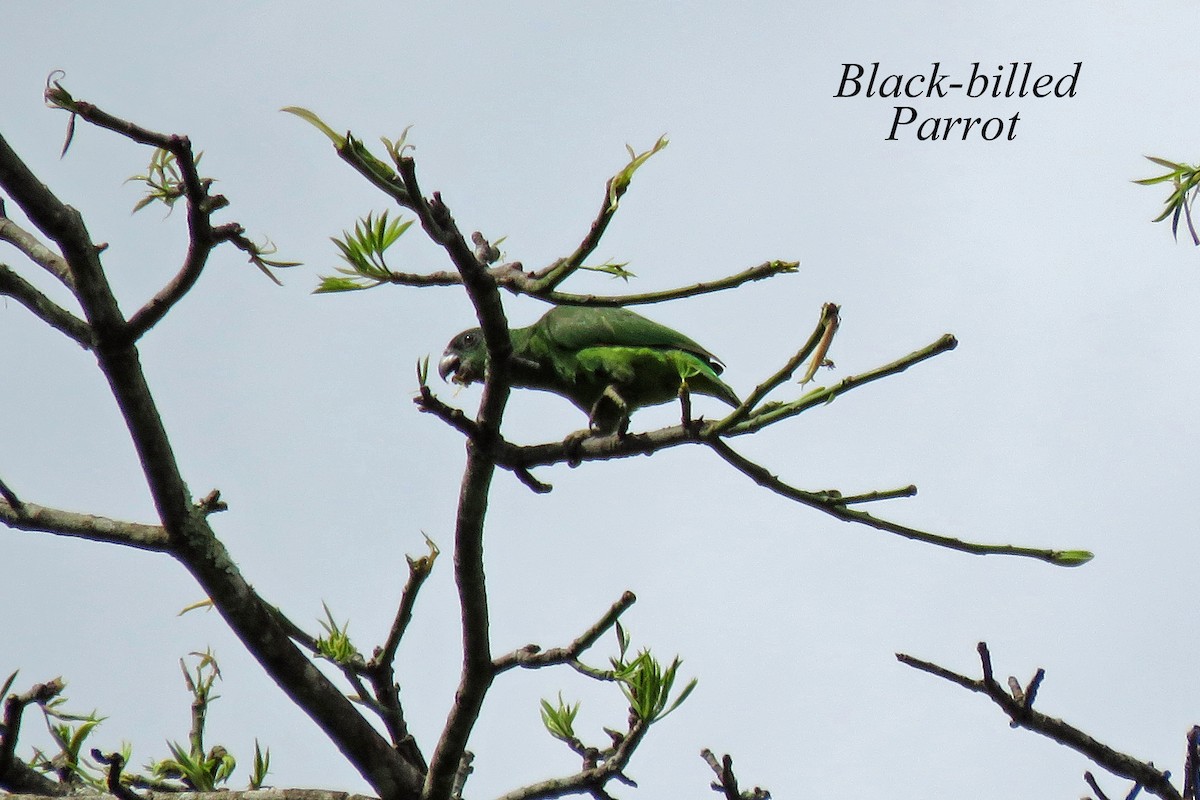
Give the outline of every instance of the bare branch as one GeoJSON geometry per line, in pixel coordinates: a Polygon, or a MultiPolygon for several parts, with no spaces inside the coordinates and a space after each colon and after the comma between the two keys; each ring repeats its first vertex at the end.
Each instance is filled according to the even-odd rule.
{"type": "Polygon", "coordinates": [[[24,306],[43,322],[66,335],[85,349],[91,349],[94,344],[92,333],[87,323],[56,304],[8,266],[0,263],[0,294],[12,297],[24,306]]]}
{"type": "Polygon", "coordinates": [[[935,342],[902,358],[864,373],[848,376],[832,386],[815,389],[796,401],[780,404],[768,404],[752,414],[745,420],[730,427],[728,431],[729,435],[739,435],[756,432],[766,426],[803,412],[813,407],[831,402],[839,396],[857,387],[904,371],[912,366],[956,347],[958,342],[952,334],[945,334],[935,342]]]}
{"type": "Polygon", "coordinates": [[[0,241],[5,241],[13,245],[33,262],[48,272],[69,288],[73,288],[74,282],[67,264],[63,257],[49,249],[34,236],[20,227],[5,215],[3,203],[0,201],[0,241]]]}
{"type": "MultiPolygon", "coordinates": [[[[569,293],[545,289],[537,278],[524,271],[520,262],[511,262],[488,268],[488,272],[499,287],[515,294],[522,294],[551,304],[602,307],[652,304],[698,296],[730,289],[778,275],[797,272],[798,262],[768,261],[729,276],[670,289],[623,295],[602,295],[569,293]]],[[[461,285],[461,277],[457,272],[439,271],[427,273],[393,272],[386,279],[387,283],[412,287],[452,286],[461,285]]]]}
{"type": "Polygon", "coordinates": [[[798,271],[798,262],[768,261],[726,277],[676,288],[651,292],[612,296],[568,293],[540,289],[537,281],[522,272],[507,272],[498,277],[498,281],[502,287],[557,305],[604,306],[626,306],[658,303],[703,295],[735,288],[751,282],[798,271]]]}
{"type": "Polygon", "coordinates": [[[568,257],[560,259],[537,273],[535,277],[538,291],[553,290],[580,267],[596,248],[619,206],[619,201],[627,191],[635,171],[649,158],[668,145],[664,135],[648,150],[638,154],[628,147],[631,161],[619,172],[606,182],[603,202],[587,233],[575,251],[568,257]]]}
{"type": "Polygon", "coordinates": [[[74,290],[94,333],[97,345],[102,344],[106,337],[119,335],[124,325],[124,320],[110,291],[99,261],[100,248],[93,243],[78,211],[60,201],[29,169],[0,135],[0,186],[22,209],[34,225],[58,245],[74,283],[74,290]]]}
{"type": "Polygon", "coordinates": [[[429,554],[417,559],[408,556],[409,577],[402,592],[400,604],[384,645],[376,649],[371,660],[365,665],[364,672],[370,681],[377,701],[379,712],[392,739],[393,745],[402,750],[408,759],[425,770],[428,764],[408,729],[400,699],[400,690],[395,680],[394,663],[399,645],[410,621],[418,592],[431,573],[435,561],[440,552],[434,542],[426,536],[429,554]]]}
{"type": "Polygon", "coordinates": [[[153,552],[169,552],[170,541],[165,529],[160,526],[129,522],[49,508],[26,502],[14,503],[7,497],[0,505],[0,522],[13,529],[42,532],[122,545],[153,552]]]}
{"type": "MultiPolygon", "coordinates": [[[[175,276],[130,318],[127,335],[132,339],[138,339],[163,318],[190,290],[198,280],[212,250],[219,240],[213,236],[211,226],[205,214],[194,214],[189,204],[189,223],[191,227],[189,247],[183,264],[175,276]]],[[[190,143],[186,149],[190,158],[190,143]]]]}
{"type": "Polygon", "coordinates": [[[593,645],[604,633],[615,625],[622,614],[636,602],[636,596],[627,590],[596,623],[565,647],[542,650],[536,645],[531,644],[498,658],[493,662],[497,674],[515,667],[532,669],[563,664],[576,665],[579,656],[593,645]]]}
{"type": "Polygon", "coordinates": [[[440,551],[434,542],[426,536],[426,543],[429,549],[429,554],[415,559],[408,555],[409,578],[402,592],[401,601],[387,639],[382,647],[377,649],[367,666],[367,670],[383,669],[394,662],[399,644],[412,617],[417,594],[432,570],[440,551]]]}
{"type": "Polygon", "coordinates": [[[418,395],[413,401],[418,407],[420,411],[432,414],[468,437],[474,439],[479,438],[479,428],[475,421],[469,419],[462,410],[448,405],[435,396],[426,384],[422,384],[418,395]]]}
{"type": "Polygon", "coordinates": [[[228,241],[251,253],[252,259],[272,280],[276,280],[265,267],[255,247],[245,239],[241,225],[231,223],[214,228],[211,219],[213,213],[229,204],[223,196],[210,194],[211,181],[200,176],[190,140],[185,136],[157,132],[115,116],[90,103],[72,98],[58,83],[51,83],[47,89],[47,100],[96,126],[113,131],[137,143],[159,148],[172,154],[179,169],[183,196],[186,200],[189,231],[189,247],[182,266],[172,280],[131,317],[123,333],[132,340],[136,340],[163,318],[192,288],[202,272],[213,249],[222,242],[228,241]]]}
{"type": "Polygon", "coordinates": [[[732,757],[727,754],[719,761],[712,751],[706,748],[701,751],[701,756],[715,773],[717,780],[711,784],[712,789],[721,794],[728,800],[770,800],[770,792],[756,786],[753,790],[744,792],[739,789],[738,782],[733,771],[732,757]]]}
{"type": "Polygon", "coordinates": [[[462,284],[461,277],[458,273],[449,271],[438,271],[430,273],[411,273],[394,271],[389,274],[387,282],[392,284],[413,287],[444,286],[457,286],[462,284]]]}
{"type": "Polygon", "coordinates": [[[831,320],[836,320],[840,307],[832,303],[825,303],[822,308],[822,312],[816,327],[806,343],[785,363],[783,367],[756,387],[733,412],[712,426],[709,433],[720,434],[742,420],[771,392],[791,377],[800,364],[814,352],[823,339],[826,330],[831,327],[831,320]]]}
{"type": "Polygon", "coordinates": [[[850,505],[894,499],[909,498],[917,495],[918,491],[916,485],[910,485],[891,490],[878,490],[855,495],[839,496],[836,501],[842,505],[850,505]]]}
{"type": "Polygon", "coordinates": [[[980,643],[979,648],[982,663],[986,666],[984,679],[972,679],[930,662],[900,653],[895,656],[902,663],[956,684],[970,691],[986,695],[1010,716],[1012,727],[1022,727],[1047,737],[1078,752],[1115,775],[1135,782],[1153,794],[1166,800],[1182,800],[1183,796],[1169,781],[1169,773],[1159,770],[1149,762],[1144,762],[1108,746],[1060,719],[1045,715],[1033,708],[1027,691],[1023,703],[1007,692],[993,679],[985,678],[990,672],[990,655],[985,643],[980,643]]]}
{"type": "Polygon", "coordinates": [[[1084,562],[1090,557],[1080,551],[1060,551],[1008,545],[981,544],[919,530],[873,516],[869,513],[848,507],[836,493],[805,491],[784,483],[763,467],[738,454],[721,439],[712,439],[706,443],[728,463],[761,486],[779,495],[819,510],[841,520],[855,522],[921,542],[977,555],[1007,555],[1028,557],[1059,565],[1073,566],[1084,562]]]}
{"type": "Polygon", "coordinates": [[[186,136],[154,134],[155,142],[150,142],[172,153],[179,167],[187,209],[189,232],[189,247],[182,266],[172,280],[130,318],[127,334],[132,340],[138,339],[164,317],[190,290],[199,278],[213,249],[221,242],[235,239],[243,233],[242,227],[234,222],[214,229],[211,221],[212,213],[228,204],[224,197],[208,193],[211,182],[200,177],[190,140],[186,136]]]}
{"type": "Polygon", "coordinates": [[[1085,771],[1084,776],[1085,781],[1096,795],[1096,800],[1109,800],[1108,796],[1101,789],[1095,779],[1093,774],[1089,771],[1085,771]]]}
{"type": "Polygon", "coordinates": [[[22,514],[26,513],[24,504],[10,487],[2,480],[0,480],[0,495],[16,514],[22,514]]]}

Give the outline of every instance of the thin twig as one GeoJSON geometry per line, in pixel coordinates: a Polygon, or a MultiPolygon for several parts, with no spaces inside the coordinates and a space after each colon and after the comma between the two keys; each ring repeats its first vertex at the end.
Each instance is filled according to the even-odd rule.
{"type": "Polygon", "coordinates": [[[118,753],[105,754],[97,748],[91,750],[92,757],[98,762],[107,766],[106,781],[106,789],[119,800],[143,800],[143,798],[121,782],[121,775],[125,765],[124,758],[118,753]]]}
{"type": "Polygon", "coordinates": [[[1096,800],[1109,800],[1108,796],[1102,790],[1097,783],[1093,774],[1089,771],[1085,771],[1084,776],[1084,780],[1096,795],[1096,800]]]}
{"type": "Polygon", "coordinates": [[[23,515],[26,513],[24,504],[8,485],[0,478],[0,495],[18,515],[23,515]]]}
{"type": "Polygon", "coordinates": [[[819,388],[809,392],[798,400],[774,406],[765,406],[728,430],[729,435],[741,435],[755,432],[773,423],[796,415],[816,406],[830,403],[836,398],[855,388],[891,375],[897,374],[925,360],[954,349],[958,342],[952,334],[945,334],[935,342],[902,358],[864,373],[847,377],[832,386],[819,388]]]}
{"type": "Polygon", "coordinates": [[[431,573],[440,551],[434,542],[426,536],[429,553],[419,558],[407,557],[409,576],[405,586],[402,591],[401,600],[387,638],[384,645],[376,651],[367,666],[368,670],[384,669],[394,662],[399,644],[412,618],[413,610],[418,592],[431,573]]]}
{"type": "Polygon", "coordinates": [[[611,748],[604,751],[600,763],[585,768],[574,775],[550,779],[518,789],[501,796],[498,800],[545,800],[572,794],[590,793],[594,796],[609,797],[603,788],[609,781],[616,780],[628,784],[632,782],[624,775],[624,770],[649,728],[649,724],[646,720],[634,719],[628,732],[611,748]]]}
{"type": "Polygon", "coordinates": [[[774,374],[758,385],[753,390],[734,411],[714,424],[708,432],[715,435],[723,433],[733,425],[741,421],[771,392],[792,376],[801,363],[813,353],[821,342],[825,332],[830,326],[829,319],[837,317],[839,306],[827,302],[822,308],[821,316],[813,332],[806,343],[774,374]]]}
{"type": "Polygon", "coordinates": [[[371,660],[365,666],[364,671],[371,683],[374,694],[377,700],[380,714],[396,747],[404,752],[407,758],[425,769],[427,765],[423,754],[409,732],[400,698],[399,687],[396,682],[394,662],[399,645],[413,615],[413,610],[418,592],[431,572],[437,557],[440,552],[432,540],[426,537],[429,554],[420,558],[408,557],[409,577],[403,590],[396,615],[384,645],[376,649],[371,660]]]}
{"type": "Polygon", "coordinates": [[[727,754],[719,760],[711,750],[706,748],[701,751],[700,755],[714,772],[717,779],[711,784],[711,788],[718,793],[723,794],[726,800],[770,800],[770,792],[759,787],[744,792],[739,789],[738,782],[733,770],[732,757],[727,754]]]}
{"type": "Polygon", "coordinates": [[[855,522],[921,542],[976,555],[1007,555],[1028,557],[1060,565],[1074,565],[1082,562],[1083,556],[1077,551],[1063,551],[1008,545],[974,543],[921,530],[873,516],[866,512],[849,507],[827,493],[809,492],[786,484],[760,465],[740,455],[721,439],[712,439],[706,443],[725,461],[759,485],[779,495],[824,512],[838,519],[855,522]]]}
{"type": "Polygon", "coordinates": [[[567,646],[545,650],[541,650],[537,645],[528,645],[498,658],[493,663],[497,673],[516,667],[532,669],[563,664],[573,664],[583,652],[590,648],[602,635],[616,624],[623,613],[636,602],[636,597],[631,591],[626,591],[619,600],[612,605],[601,618],[567,646]]]}
{"type": "MultiPolygon", "coordinates": [[[[546,290],[537,278],[525,272],[519,262],[511,262],[488,268],[488,272],[502,289],[556,305],[600,307],[620,307],[657,303],[699,296],[735,288],[751,282],[798,271],[798,262],[769,261],[725,277],[664,290],[622,295],[580,294],[546,290]]],[[[386,279],[387,283],[412,287],[449,286],[461,285],[461,276],[452,271],[437,271],[426,273],[393,272],[386,279]]]]}
{"type": "Polygon", "coordinates": [[[172,152],[179,166],[187,205],[189,232],[189,246],[184,262],[173,278],[129,319],[127,334],[131,340],[137,340],[158,322],[188,293],[198,280],[213,249],[222,241],[228,240],[242,232],[242,227],[233,222],[216,231],[212,226],[211,214],[226,203],[223,197],[210,195],[208,191],[209,183],[200,178],[190,141],[187,137],[156,134],[159,138],[156,145],[172,152]]]}
{"type": "Polygon", "coordinates": [[[464,751],[459,767],[456,773],[451,793],[451,800],[462,800],[462,795],[466,782],[473,771],[473,766],[474,754],[469,751],[464,751]]]}
{"type": "Polygon", "coordinates": [[[693,297],[735,288],[751,282],[797,271],[799,262],[771,261],[763,263],[726,277],[665,290],[623,295],[606,295],[578,294],[538,290],[536,281],[530,281],[527,275],[511,273],[500,278],[499,283],[504,288],[521,292],[537,299],[557,305],[600,306],[607,307],[652,304],[693,297]]]}
{"type": "Polygon", "coordinates": [[[597,247],[618,207],[618,202],[613,202],[625,193],[628,185],[617,187],[616,198],[613,197],[614,179],[610,178],[606,183],[602,204],[587,233],[574,252],[569,256],[558,260],[536,274],[533,282],[534,294],[541,292],[551,292],[579,268],[597,247]]]}
{"type": "Polygon", "coordinates": [[[914,497],[918,492],[916,485],[910,485],[891,490],[880,490],[853,495],[838,496],[837,503],[843,505],[850,505],[887,500],[914,497]]]}

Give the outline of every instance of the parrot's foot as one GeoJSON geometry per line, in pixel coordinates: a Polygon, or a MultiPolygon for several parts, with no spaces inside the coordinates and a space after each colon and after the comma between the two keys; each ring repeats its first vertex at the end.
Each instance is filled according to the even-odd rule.
{"type": "Polygon", "coordinates": [[[624,437],[628,432],[630,421],[630,409],[629,405],[616,389],[614,385],[610,384],[604,390],[593,405],[589,413],[589,426],[592,432],[599,435],[607,435],[615,432],[618,437],[624,437]],[[611,409],[616,411],[615,418],[610,414],[611,409]]]}
{"type": "Polygon", "coordinates": [[[581,461],[580,451],[582,442],[592,435],[590,428],[569,433],[564,439],[562,443],[567,455],[567,463],[569,467],[574,468],[580,465],[581,461]]]}

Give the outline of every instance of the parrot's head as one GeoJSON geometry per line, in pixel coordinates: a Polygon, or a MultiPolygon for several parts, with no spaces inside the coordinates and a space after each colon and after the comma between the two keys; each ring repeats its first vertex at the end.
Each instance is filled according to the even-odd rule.
{"type": "Polygon", "coordinates": [[[468,385],[473,382],[483,380],[487,361],[487,352],[481,328],[475,328],[463,332],[453,338],[445,350],[438,364],[438,371],[443,380],[447,380],[449,375],[453,374],[452,381],[462,385],[468,385]]]}

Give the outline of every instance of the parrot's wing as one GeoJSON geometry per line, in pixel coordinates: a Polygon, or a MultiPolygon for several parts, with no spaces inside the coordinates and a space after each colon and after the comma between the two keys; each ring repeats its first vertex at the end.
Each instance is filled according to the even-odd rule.
{"type": "Polygon", "coordinates": [[[715,372],[720,373],[724,367],[717,357],[687,336],[626,309],[614,307],[557,306],[546,314],[533,326],[535,335],[556,347],[574,352],[593,347],[640,347],[664,350],[679,350],[692,353],[709,363],[715,372]]]}

